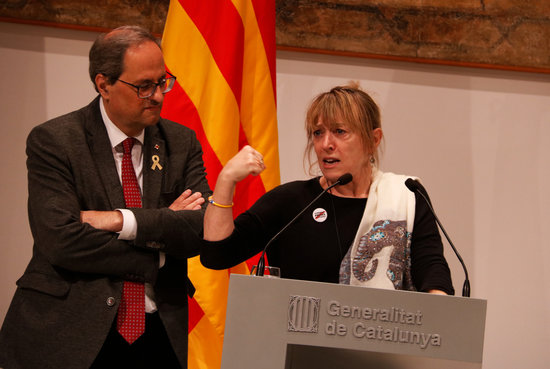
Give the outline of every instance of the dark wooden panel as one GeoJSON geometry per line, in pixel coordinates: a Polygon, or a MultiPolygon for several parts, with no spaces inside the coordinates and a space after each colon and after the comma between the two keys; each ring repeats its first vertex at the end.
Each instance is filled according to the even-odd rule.
{"type": "Polygon", "coordinates": [[[114,28],[126,24],[141,25],[155,33],[161,34],[164,26],[169,0],[1,0],[0,9],[0,16],[38,24],[57,25],[64,27],[77,28],[105,30],[114,28]]]}
{"type": "Polygon", "coordinates": [[[310,0],[278,0],[277,5],[277,45],[284,47],[310,48],[337,52],[358,53],[437,61],[535,68],[550,70],[550,2],[534,0],[487,0],[483,1],[451,0],[424,1],[402,0],[371,1],[347,0],[314,1],[310,0]]]}
{"type": "MultiPolygon", "coordinates": [[[[444,64],[499,68],[504,69],[550,73],[550,0],[387,0],[379,1],[357,0],[276,0],[277,44],[279,49],[304,51],[444,64]]],[[[0,7],[0,20],[99,30],[110,29],[122,24],[139,24],[161,36],[170,0],[4,0],[0,7]]]]}

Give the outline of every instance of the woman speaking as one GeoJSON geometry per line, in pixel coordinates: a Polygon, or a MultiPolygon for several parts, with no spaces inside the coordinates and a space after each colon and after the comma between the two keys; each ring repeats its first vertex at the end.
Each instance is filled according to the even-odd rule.
{"type": "Polygon", "coordinates": [[[412,290],[445,294],[454,294],[449,268],[443,254],[443,247],[435,219],[424,200],[405,186],[405,180],[413,177],[384,172],[378,169],[379,158],[378,149],[383,135],[378,107],[369,95],[354,85],[335,87],[312,100],[306,116],[307,145],[306,152],[311,167],[318,166],[322,175],[305,181],[295,181],[278,186],[264,195],[248,210],[233,220],[231,205],[236,184],[251,174],[258,176],[265,168],[261,154],[248,145],[229,161],[220,173],[204,219],[204,242],[201,252],[201,263],[211,269],[224,269],[235,265],[262,251],[268,242],[299,213],[307,207],[306,211],[297,218],[270,245],[266,252],[270,265],[279,267],[283,278],[348,284],[378,288],[412,290]],[[327,189],[310,207],[309,203],[327,189]],[[316,160],[310,160],[314,151],[316,160]]]}

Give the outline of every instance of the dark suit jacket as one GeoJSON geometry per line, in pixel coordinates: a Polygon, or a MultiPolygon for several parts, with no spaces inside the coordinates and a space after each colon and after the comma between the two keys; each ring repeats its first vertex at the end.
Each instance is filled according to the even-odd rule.
{"type": "Polygon", "coordinates": [[[204,211],[173,211],[167,208],[186,188],[201,192],[206,197],[211,194],[205,176],[200,145],[193,131],[179,124],[162,119],[158,124],[144,130],[143,209],[133,209],[138,225],[137,239],[132,242],[117,239],[117,234],[96,229],[79,221],[80,210],[111,210],[125,207],[122,189],[106,130],[99,109],[99,97],[88,106],[35,127],[30,133],[27,141],[29,198],[28,203],[29,220],[34,240],[33,254],[27,269],[17,283],[17,288],[0,333],[0,368],[89,368],[103,344],[116,315],[122,291],[123,279],[154,284],[155,300],[173,347],[183,367],[187,365],[187,297],[188,291],[187,258],[198,254],[204,211]],[[152,168],[152,155],[159,155],[162,170],[152,168]],[[159,270],[159,249],[166,253],[166,265],[159,270]]]}

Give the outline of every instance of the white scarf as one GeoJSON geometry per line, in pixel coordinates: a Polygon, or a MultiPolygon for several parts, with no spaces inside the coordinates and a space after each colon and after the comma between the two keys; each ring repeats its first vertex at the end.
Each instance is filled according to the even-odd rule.
{"type": "Polygon", "coordinates": [[[340,283],[361,286],[389,289],[401,289],[414,290],[411,275],[411,266],[410,246],[415,214],[415,195],[404,184],[407,178],[417,178],[393,173],[384,173],[374,168],[373,181],[370,187],[367,203],[353,243],[342,262],[340,270],[340,283]]]}

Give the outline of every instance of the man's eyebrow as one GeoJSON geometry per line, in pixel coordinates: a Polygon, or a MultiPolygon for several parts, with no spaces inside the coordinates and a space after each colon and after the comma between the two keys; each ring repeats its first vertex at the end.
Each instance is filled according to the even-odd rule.
{"type": "Polygon", "coordinates": [[[138,82],[135,83],[139,85],[140,85],[152,83],[156,83],[160,81],[161,80],[166,79],[167,75],[167,73],[164,74],[164,75],[157,80],[155,81],[151,79],[145,79],[138,82]]]}

